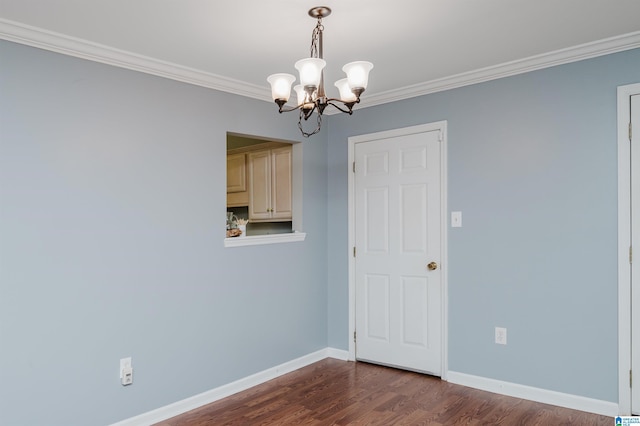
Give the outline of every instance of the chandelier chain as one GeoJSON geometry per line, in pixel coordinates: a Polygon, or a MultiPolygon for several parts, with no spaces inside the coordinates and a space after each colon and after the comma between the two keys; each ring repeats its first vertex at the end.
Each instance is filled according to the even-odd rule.
{"type": "Polygon", "coordinates": [[[308,138],[309,137],[316,134],[320,131],[322,123],[322,114],[318,113],[316,113],[317,119],[317,126],[315,130],[309,133],[304,130],[302,124],[303,119],[305,116],[305,114],[302,109],[300,111],[298,125],[299,129],[303,136],[308,138]]]}
{"type": "Polygon", "coordinates": [[[322,20],[319,16],[317,24],[312,33],[312,37],[310,51],[310,57],[315,58],[319,58],[319,42],[320,34],[324,31],[324,27],[322,24],[322,20]]]}

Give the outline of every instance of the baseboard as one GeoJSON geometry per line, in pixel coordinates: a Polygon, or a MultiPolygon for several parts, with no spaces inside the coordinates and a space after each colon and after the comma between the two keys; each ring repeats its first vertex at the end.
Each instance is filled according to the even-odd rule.
{"type": "Polygon", "coordinates": [[[611,402],[599,400],[553,391],[507,382],[461,373],[448,371],[448,382],[499,394],[577,410],[613,417],[618,416],[618,404],[611,402]]]}
{"type": "Polygon", "coordinates": [[[268,369],[219,387],[171,404],[113,424],[110,426],[146,426],[163,421],[186,412],[192,410],[263,383],[321,360],[327,358],[347,359],[348,352],[332,348],[326,348],[268,369]]]}
{"type": "Polygon", "coordinates": [[[349,353],[347,350],[341,350],[333,348],[327,348],[326,351],[327,351],[327,355],[326,357],[332,358],[344,361],[348,361],[349,353]]]}

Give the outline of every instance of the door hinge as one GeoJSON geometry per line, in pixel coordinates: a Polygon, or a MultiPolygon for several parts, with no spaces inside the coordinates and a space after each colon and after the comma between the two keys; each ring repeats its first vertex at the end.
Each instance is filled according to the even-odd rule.
{"type": "Polygon", "coordinates": [[[629,122],[628,131],[629,140],[631,143],[632,139],[632,123],[631,121],[629,122]]]}
{"type": "Polygon", "coordinates": [[[353,250],[353,256],[355,259],[356,255],[356,248],[354,245],[353,250]]]}
{"type": "Polygon", "coordinates": [[[632,387],[632,370],[630,370],[629,373],[629,385],[631,389],[632,387]]]}
{"type": "Polygon", "coordinates": [[[356,342],[356,339],[357,333],[354,329],[353,338],[354,342],[356,342]]]}
{"type": "Polygon", "coordinates": [[[356,173],[356,165],[355,160],[352,164],[352,172],[355,173],[356,173]]]}
{"type": "Polygon", "coordinates": [[[632,264],[632,246],[630,246],[629,251],[629,263],[632,264]]]}

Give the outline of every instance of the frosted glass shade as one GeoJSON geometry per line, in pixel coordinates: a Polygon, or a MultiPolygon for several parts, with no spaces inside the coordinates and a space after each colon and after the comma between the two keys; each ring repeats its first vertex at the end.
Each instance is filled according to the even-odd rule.
{"type": "Polygon", "coordinates": [[[342,69],[347,75],[347,78],[350,89],[366,89],[368,84],[368,76],[370,71],[373,67],[372,63],[364,61],[357,61],[346,64],[342,69]]]}
{"type": "Polygon", "coordinates": [[[344,78],[334,83],[338,89],[340,94],[340,99],[344,102],[353,102],[357,101],[357,96],[352,92],[348,82],[348,78],[344,78]]]}
{"type": "Polygon", "coordinates": [[[291,86],[296,77],[292,75],[284,73],[279,73],[277,74],[273,74],[268,77],[267,80],[271,85],[272,92],[272,96],[273,100],[281,100],[288,101],[291,91],[291,86]]]}
{"type": "Polygon", "coordinates": [[[306,94],[302,85],[297,85],[293,88],[297,95],[297,104],[298,106],[302,105],[305,101],[305,96],[306,94]]]}
{"type": "Polygon", "coordinates": [[[315,58],[308,58],[297,61],[295,64],[295,68],[299,71],[300,82],[303,87],[308,86],[318,87],[320,83],[323,68],[325,67],[326,63],[323,59],[315,58]]]}

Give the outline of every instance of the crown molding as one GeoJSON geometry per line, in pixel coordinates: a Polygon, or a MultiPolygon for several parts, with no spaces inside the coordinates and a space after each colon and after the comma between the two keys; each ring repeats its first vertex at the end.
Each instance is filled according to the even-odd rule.
{"type": "Polygon", "coordinates": [[[402,88],[374,94],[366,97],[361,100],[360,108],[368,107],[411,98],[497,79],[587,59],[632,49],[640,48],[640,31],[622,35],[530,57],[475,70],[402,88]]]}
{"type": "Polygon", "coordinates": [[[6,40],[67,55],[162,77],[187,83],[256,99],[272,102],[271,94],[268,88],[221,76],[121,50],[111,47],[12,21],[0,18],[0,39],[6,40]]]}
{"type": "MultiPolygon", "coordinates": [[[[268,102],[273,102],[268,88],[140,55],[16,22],[0,18],[0,38],[10,41],[75,57],[128,69],[268,102]]],[[[622,35],[505,63],[375,94],[369,95],[362,99],[358,109],[374,106],[506,77],[541,69],[640,47],[640,31],[622,35]]]]}

